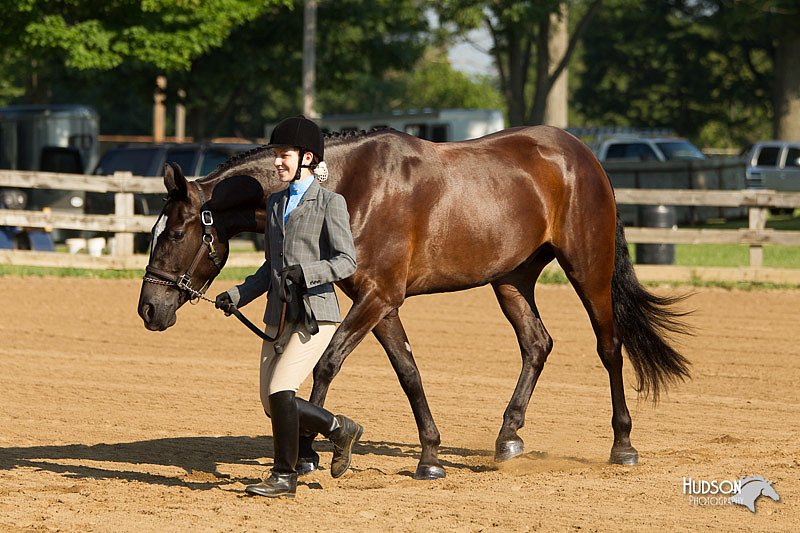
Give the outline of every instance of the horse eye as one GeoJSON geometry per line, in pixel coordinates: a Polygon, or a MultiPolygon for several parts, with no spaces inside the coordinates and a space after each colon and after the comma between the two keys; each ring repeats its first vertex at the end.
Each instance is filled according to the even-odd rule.
{"type": "Polygon", "coordinates": [[[170,237],[174,240],[178,241],[183,239],[185,235],[184,231],[178,230],[174,230],[176,231],[172,231],[170,237]]]}

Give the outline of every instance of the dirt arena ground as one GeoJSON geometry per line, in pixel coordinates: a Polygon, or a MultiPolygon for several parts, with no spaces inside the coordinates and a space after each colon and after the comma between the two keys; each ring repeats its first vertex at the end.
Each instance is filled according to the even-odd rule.
{"type": "MultiPolygon", "coordinates": [[[[522,434],[527,454],[497,467],[493,461],[494,440],[521,365],[515,339],[489,288],[410,299],[401,310],[439,429],[447,478],[429,483],[412,480],[420,447],[412,414],[385,355],[371,336],[356,349],[333,384],[326,406],[359,420],[367,427],[350,473],[334,481],[325,470],[302,479],[295,501],[275,501],[244,496],[242,489],[269,469],[272,446],[269,425],[260,408],[257,387],[258,340],[232,318],[226,318],[207,303],[181,308],[177,325],[165,333],[146,332],[135,312],[139,282],[0,277],[0,531],[56,530],[61,531],[523,531],[700,530],[797,531],[800,526],[800,329],[797,317],[800,291],[732,291],[699,288],[690,301],[697,335],[681,343],[693,366],[693,379],[673,390],[657,407],[636,399],[632,369],[626,365],[627,390],[641,464],[632,468],[606,464],[611,442],[609,390],[586,316],[569,286],[540,286],[536,298],[556,345],[534,394],[522,434]],[[755,515],[742,506],[694,505],[683,492],[682,480],[733,480],[759,474],[772,481],[781,501],[760,497],[755,515]]],[[[330,463],[330,446],[319,443],[323,463],[330,463]]],[[[260,303],[245,309],[251,319],[260,316],[260,303]]],[[[229,285],[219,281],[209,292],[215,294],[229,285]]]]}

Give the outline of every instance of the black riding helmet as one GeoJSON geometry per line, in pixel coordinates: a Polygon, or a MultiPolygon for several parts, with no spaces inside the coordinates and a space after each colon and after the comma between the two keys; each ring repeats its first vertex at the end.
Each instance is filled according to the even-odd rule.
{"type": "MultiPolygon", "coordinates": [[[[301,115],[281,120],[272,131],[268,147],[296,147],[300,149],[299,157],[301,161],[305,152],[310,152],[316,156],[318,161],[322,161],[324,154],[324,142],[322,132],[317,124],[301,115]]],[[[300,179],[300,168],[316,168],[314,163],[310,165],[299,165],[294,180],[300,179]]]]}

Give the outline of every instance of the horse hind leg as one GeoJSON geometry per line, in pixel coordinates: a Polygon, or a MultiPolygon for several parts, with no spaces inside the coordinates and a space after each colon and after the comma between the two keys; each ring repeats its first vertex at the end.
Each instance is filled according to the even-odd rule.
{"type": "Polygon", "coordinates": [[[609,259],[609,269],[601,267],[596,263],[592,266],[587,265],[576,270],[576,267],[559,258],[560,263],[588,313],[597,341],[597,352],[609,376],[612,405],[612,426],[614,437],[609,463],[617,464],[634,465],[638,463],[638,451],[631,445],[630,436],[632,425],[625,398],[622,370],[623,363],[621,339],[617,333],[614,319],[611,286],[611,270],[614,261],[609,259]]]}
{"type": "Polygon", "coordinates": [[[535,281],[546,261],[534,269],[512,273],[491,283],[502,311],[513,327],[520,347],[522,359],[522,368],[514,391],[503,416],[503,423],[495,444],[495,462],[505,461],[522,454],[524,450],[524,443],[517,431],[524,426],[526,411],[535,386],[542,371],[546,360],[553,347],[553,341],[543,325],[534,301],[534,289],[535,281]]]}

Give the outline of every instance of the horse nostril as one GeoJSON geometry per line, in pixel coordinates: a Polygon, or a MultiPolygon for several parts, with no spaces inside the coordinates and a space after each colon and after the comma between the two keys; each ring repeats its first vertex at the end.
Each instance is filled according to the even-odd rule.
{"type": "Polygon", "coordinates": [[[142,306],[142,317],[147,323],[151,322],[154,314],[154,305],[147,303],[142,306]]]}

